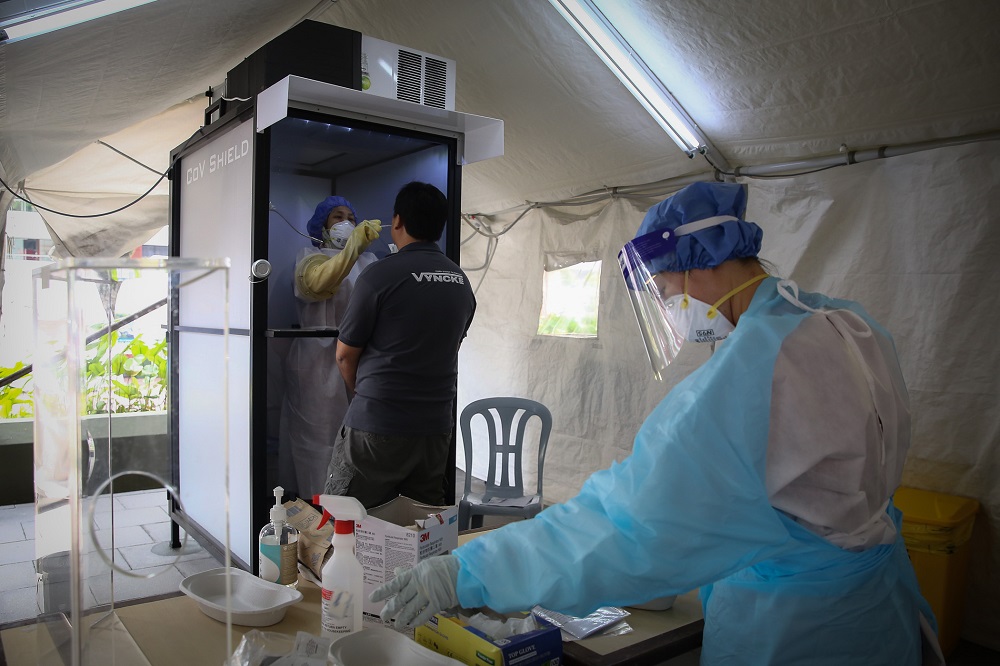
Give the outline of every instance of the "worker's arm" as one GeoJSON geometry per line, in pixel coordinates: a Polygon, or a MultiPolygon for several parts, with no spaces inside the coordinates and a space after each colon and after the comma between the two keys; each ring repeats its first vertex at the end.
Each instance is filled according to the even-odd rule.
{"type": "Polygon", "coordinates": [[[367,220],[356,226],[344,249],[336,255],[329,257],[321,253],[311,254],[300,261],[296,267],[295,278],[299,293],[305,300],[316,301],[328,299],[334,295],[342,282],[350,272],[360,255],[378,236],[381,223],[377,220],[367,220]]]}
{"type": "Polygon", "coordinates": [[[338,339],[336,351],[336,361],[341,374],[348,388],[351,395],[354,393],[360,356],[364,348],[349,346],[338,339]]]}

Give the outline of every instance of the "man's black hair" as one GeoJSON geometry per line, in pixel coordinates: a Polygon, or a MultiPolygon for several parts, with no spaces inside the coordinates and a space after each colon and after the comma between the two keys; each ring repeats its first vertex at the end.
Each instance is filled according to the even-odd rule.
{"type": "Polygon", "coordinates": [[[404,227],[409,235],[421,241],[438,241],[442,234],[448,217],[448,204],[445,195],[436,187],[427,183],[414,181],[404,185],[398,193],[394,203],[393,214],[399,216],[404,227]]]}

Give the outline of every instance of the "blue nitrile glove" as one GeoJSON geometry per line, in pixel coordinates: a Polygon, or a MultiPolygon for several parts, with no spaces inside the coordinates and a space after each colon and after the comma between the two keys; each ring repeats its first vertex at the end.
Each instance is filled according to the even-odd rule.
{"type": "Polygon", "coordinates": [[[458,559],[449,554],[430,558],[422,561],[411,569],[396,568],[394,579],[374,590],[370,596],[371,601],[376,602],[392,597],[384,607],[380,615],[381,619],[387,622],[395,617],[396,626],[419,626],[433,617],[435,613],[459,605],[456,587],[460,565],[458,559]]]}

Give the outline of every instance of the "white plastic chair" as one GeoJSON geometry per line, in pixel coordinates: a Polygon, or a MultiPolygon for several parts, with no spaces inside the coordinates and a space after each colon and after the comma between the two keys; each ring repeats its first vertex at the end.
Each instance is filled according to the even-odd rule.
{"type": "Polygon", "coordinates": [[[459,420],[463,439],[466,467],[464,493],[459,505],[459,529],[464,530],[473,527],[482,527],[483,515],[519,516],[523,518],[531,518],[542,510],[543,476],[544,458],[552,425],[552,415],[544,405],[529,399],[514,397],[494,397],[474,401],[464,408],[459,420]],[[481,416],[486,422],[489,439],[489,468],[484,494],[471,493],[473,446],[471,423],[475,416],[481,416]],[[522,472],[522,453],[527,422],[537,416],[541,425],[537,452],[537,484],[534,494],[525,494],[522,472]]]}

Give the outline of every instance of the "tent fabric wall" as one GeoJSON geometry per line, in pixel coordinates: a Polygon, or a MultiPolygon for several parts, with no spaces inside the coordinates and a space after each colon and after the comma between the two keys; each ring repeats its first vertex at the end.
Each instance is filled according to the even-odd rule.
{"type": "MultiPolygon", "coordinates": [[[[910,394],[913,419],[912,444],[904,474],[905,485],[977,498],[980,504],[965,634],[980,644],[998,646],[995,629],[1000,621],[1000,552],[988,546],[1000,538],[1000,413],[996,408],[1000,394],[1000,351],[992,341],[997,306],[995,258],[1000,252],[1000,194],[992,175],[1000,172],[1000,142],[995,141],[929,151],[789,178],[749,180],[749,217],[765,230],[761,256],[775,264],[780,275],[797,280],[801,288],[859,301],[893,333],[910,394]]],[[[534,209],[502,238],[479,290],[477,315],[460,355],[459,407],[481,397],[515,394],[544,402],[555,419],[545,465],[545,501],[560,502],[574,495],[589,475],[628,455],[640,423],[670,388],[707,358],[707,346],[687,344],[661,384],[653,380],[616,262],[617,250],[632,237],[650,203],[617,200],[570,220],[558,210],[534,209]],[[598,339],[547,338],[536,335],[546,251],[587,251],[603,259],[598,339]]],[[[463,249],[463,264],[479,266],[486,241],[473,238],[463,249]]],[[[473,475],[485,477],[477,455],[473,475]]],[[[483,276],[469,272],[474,285],[483,276]]]]}
{"type": "Polygon", "coordinates": [[[58,211],[82,215],[97,215],[128,205],[153,188],[149,195],[120,212],[101,217],[77,218],[42,210],[38,211],[49,228],[60,256],[88,257],[93,256],[121,256],[142,244],[168,223],[169,182],[160,176],[170,167],[170,148],[180,145],[203,125],[205,97],[199,96],[173,106],[163,112],[103,139],[103,143],[92,143],[65,159],[34,174],[25,190],[33,203],[58,211]],[[127,155],[130,159],[115,152],[109,146],[127,155]]]}
{"type": "Polygon", "coordinates": [[[854,148],[901,144],[995,130],[1000,109],[1000,88],[981,84],[997,78],[997,64],[1000,60],[1000,4],[989,0],[909,0],[813,2],[723,2],[708,0],[596,0],[604,12],[630,38],[630,44],[733,164],[756,164],[782,161],[790,155],[809,156],[835,154],[841,144],[854,148]]]}
{"type": "Polygon", "coordinates": [[[0,62],[6,69],[0,113],[0,160],[12,185],[68,157],[93,141],[145,120],[222,82],[227,72],[257,48],[290,27],[317,4],[317,0],[215,0],[160,0],[94,21],[90,21],[11,44],[0,44],[0,62]]]}

